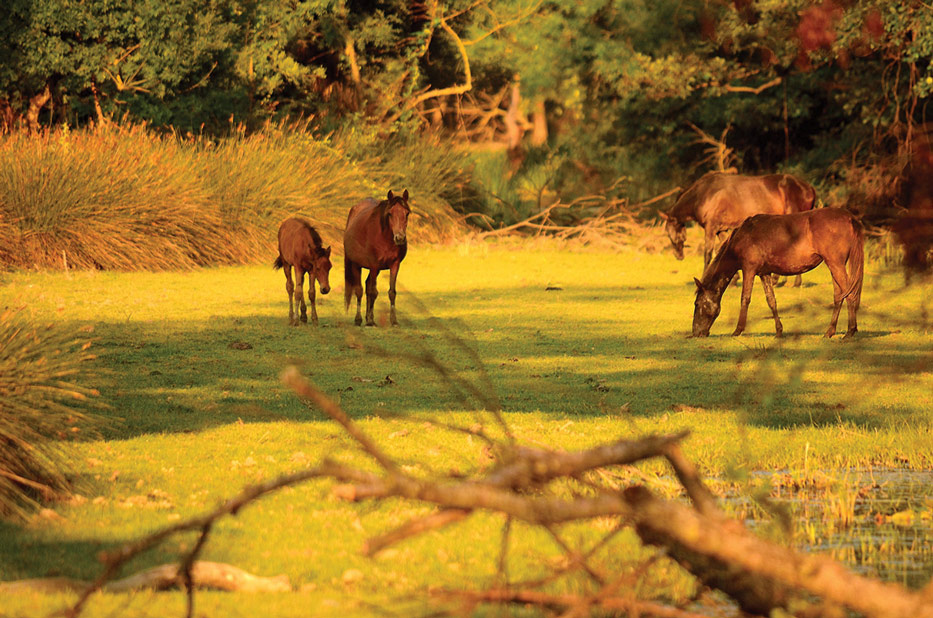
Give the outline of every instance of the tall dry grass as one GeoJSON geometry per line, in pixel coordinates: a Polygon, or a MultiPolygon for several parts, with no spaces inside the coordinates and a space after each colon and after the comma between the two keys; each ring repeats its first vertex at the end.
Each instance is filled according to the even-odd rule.
{"type": "Polygon", "coordinates": [[[93,426],[94,418],[87,413],[88,405],[97,395],[96,391],[80,385],[91,379],[90,355],[87,343],[61,330],[33,322],[14,311],[0,312],[0,518],[24,517],[38,500],[68,489],[69,485],[66,441],[93,426]]]}
{"type": "Polygon", "coordinates": [[[413,241],[434,241],[455,233],[459,224],[447,200],[457,192],[449,187],[468,183],[468,173],[461,157],[447,148],[426,147],[417,139],[389,144],[369,140],[363,144],[352,135],[316,139],[304,125],[271,125],[250,136],[240,132],[221,140],[199,137],[187,139],[155,133],[143,126],[110,125],[92,130],[71,131],[64,128],[39,135],[17,132],[0,136],[0,265],[24,268],[181,269],[210,265],[255,262],[274,258],[277,224],[287,216],[301,215],[311,220],[337,249],[348,209],[361,198],[382,196],[390,188],[409,188],[417,216],[412,222],[413,241]]]}

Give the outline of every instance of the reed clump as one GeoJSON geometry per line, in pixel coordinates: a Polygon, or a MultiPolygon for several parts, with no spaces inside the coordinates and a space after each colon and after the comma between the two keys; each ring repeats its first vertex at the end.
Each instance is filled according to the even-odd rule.
{"type": "Polygon", "coordinates": [[[250,135],[238,130],[224,139],[159,134],[142,125],[110,124],[93,129],[71,131],[66,127],[35,135],[21,131],[0,135],[0,267],[93,268],[112,270],[163,270],[264,261],[274,258],[276,229],[281,220],[294,214],[306,217],[319,227],[327,243],[338,243],[348,209],[361,198],[381,196],[390,188],[409,188],[422,220],[413,221],[411,235],[415,241],[434,241],[456,232],[459,225],[446,198],[444,183],[468,183],[468,173],[461,158],[447,150],[424,147],[418,138],[396,145],[389,157],[378,152],[378,143],[361,144],[353,135],[315,138],[306,125],[270,125],[250,135]]]}
{"type": "Polygon", "coordinates": [[[84,385],[92,382],[90,343],[59,329],[24,318],[19,311],[8,310],[0,313],[0,518],[22,518],[41,500],[68,490],[70,486],[68,442],[94,429],[97,420],[92,411],[98,392],[84,385]]]}

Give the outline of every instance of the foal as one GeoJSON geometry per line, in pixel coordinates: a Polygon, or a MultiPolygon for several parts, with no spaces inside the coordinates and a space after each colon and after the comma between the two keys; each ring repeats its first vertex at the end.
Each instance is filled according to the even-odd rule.
{"type": "Polygon", "coordinates": [[[791,275],[807,272],[825,261],[831,273],[834,286],[834,306],[831,323],[824,336],[834,336],[843,298],[848,302],[848,328],[845,339],[857,333],[856,313],[859,307],[863,280],[863,230],[857,219],[846,211],[834,207],[817,210],[785,215],[757,215],[749,218],[730,236],[700,280],[695,279],[697,288],[692,334],[697,337],[708,336],[711,326],[719,314],[721,298],[729,283],[738,270],[743,270],[740,314],[734,336],[742,333],[746,327],[747,312],[755,276],[761,279],[767,301],[775,319],[776,336],[782,336],[783,328],[778,315],[770,274],[791,275]],[[846,263],[850,265],[847,275],[846,263]]]}
{"type": "Polygon", "coordinates": [[[314,325],[318,324],[315,300],[315,278],[320,286],[321,294],[326,295],[330,290],[329,279],[331,247],[322,247],[322,239],[309,222],[299,218],[288,218],[281,224],[278,233],[279,255],[272,266],[276,269],[285,267],[286,289],[289,299],[289,324],[297,326],[299,322],[295,317],[295,309],[292,302],[300,308],[300,323],[307,323],[307,312],[303,292],[303,279],[306,272],[309,276],[308,298],[311,304],[311,318],[314,325]],[[293,283],[291,270],[294,267],[297,286],[293,283]]]}

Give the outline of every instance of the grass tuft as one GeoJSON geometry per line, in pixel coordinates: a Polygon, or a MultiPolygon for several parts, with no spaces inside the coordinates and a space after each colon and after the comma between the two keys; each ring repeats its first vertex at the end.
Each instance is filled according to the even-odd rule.
{"type": "Polygon", "coordinates": [[[353,134],[325,139],[316,138],[303,126],[270,125],[250,136],[240,132],[218,142],[205,137],[189,139],[157,134],[142,125],[110,125],[93,130],[71,131],[66,128],[35,135],[22,132],[0,135],[0,264],[9,267],[72,268],[112,270],[168,270],[273,260],[277,225],[287,216],[300,215],[312,220],[328,243],[339,243],[348,209],[362,198],[381,195],[407,180],[417,217],[410,233],[416,241],[434,241],[451,234],[458,224],[448,201],[455,186],[469,181],[458,156],[414,138],[378,157],[353,134]],[[362,151],[362,156],[348,156],[349,151],[362,151]]]}
{"type": "Polygon", "coordinates": [[[90,381],[88,342],[84,343],[61,330],[49,330],[46,325],[33,323],[21,317],[17,311],[0,312],[0,518],[23,518],[41,497],[48,498],[69,488],[66,440],[79,435],[90,425],[93,418],[86,413],[88,406],[98,395],[97,391],[82,385],[90,381]]]}

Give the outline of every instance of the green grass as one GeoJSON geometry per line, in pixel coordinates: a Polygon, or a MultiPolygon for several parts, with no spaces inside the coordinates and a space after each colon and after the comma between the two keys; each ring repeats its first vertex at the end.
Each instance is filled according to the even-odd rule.
{"type": "MultiPolygon", "coordinates": [[[[480,443],[427,424],[424,417],[468,426],[478,419],[475,398],[459,396],[434,373],[399,356],[429,353],[500,400],[507,422],[523,442],[574,449],[641,433],[692,429],[683,449],[709,475],[742,481],[752,471],[888,467],[933,468],[933,362],[929,288],[901,289],[901,278],[868,265],[859,334],[853,342],[821,338],[830,316],[831,278],[823,266],[805,277],[805,287],[776,289],[786,337],[777,341],[759,285],[755,288],[746,336],[731,338],[738,310],[738,287],[725,292],[723,312],[707,340],[688,339],[699,258],[678,262],[669,256],[568,249],[542,240],[429,248],[414,245],[399,274],[400,328],[356,328],[343,309],[339,258],[332,273],[336,291],[319,300],[320,327],[288,327],[284,277],[267,266],[226,267],[182,272],[20,272],[0,275],[0,303],[75,331],[89,327],[102,376],[98,387],[110,418],[100,440],[79,443],[78,499],[49,505],[59,517],[37,515],[25,525],[0,524],[0,580],[59,575],[91,579],[98,571],[97,552],[211,507],[244,485],[330,457],[359,463],[365,460],[337,428],[296,399],[277,379],[283,367],[295,363],[395,456],[421,473],[474,470],[489,463],[480,443]]],[[[330,496],[329,484],[320,481],[272,496],[219,525],[203,555],[263,575],[287,574],[302,591],[283,595],[198,594],[198,611],[208,615],[375,615],[375,606],[427,608],[417,597],[430,586],[472,587],[487,584],[494,577],[502,518],[482,514],[450,530],[407,541],[374,561],[360,557],[362,541],[423,512],[425,506],[401,503],[347,505],[330,496]],[[355,568],[363,577],[346,583],[343,574],[355,568]]],[[[547,537],[520,524],[512,541],[511,576],[517,579],[540,576],[561,553],[547,537]]],[[[128,598],[104,595],[95,600],[88,615],[182,615],[183,595],[142,593],[128,598]]],[[[690,597],[693,587],[679,569],[663,560],[650,568],[640,587],[642,595],[676,601],[690,597]]],[[[630,573],[646,554],[628,534],[599,557],[609,568],[630,573]]],[[[55,609],[71,596],[0,598],[0,614],[17,616],[55,609]]],[[[131,565],[131,571],[170,560],[194,539],[178,539],[131,565]]],[[[600,520],[563,529],[571,541],[592,542],[613,524],[600,520]]],[[[387,323],[386,275],[382,277],[376,320],[387,323]]],[[[561,590],[584,588],[583,580],[572,580],[561,590]]],[[[664,473],[660,465],[641,468],[664,473]]]]}

